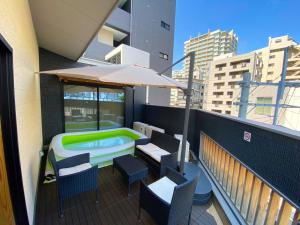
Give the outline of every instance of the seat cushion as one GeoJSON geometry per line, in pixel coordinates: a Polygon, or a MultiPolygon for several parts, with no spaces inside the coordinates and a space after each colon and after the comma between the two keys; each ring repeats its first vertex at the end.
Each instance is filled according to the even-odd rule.
{"type": "Polygon", "coordinates": [[[151,143],[149,143],[145,145],[137,145],[136,147],[140,150],[146,154],[150,156],[155,160],[158,162],[162,161],[161,160],[161,156],[171,154],[167,151],[166,151],[151,143]]]}
{"type": "Polygon", "coordinates": [[[174,187],[178,185],[177,184],[165,176],[166,177],[163,177],[157,181],[149,185],[148,184],[148,188],[158,196],[165,201],[170,204],[171,203],[174,190],[174,187]]]}
{"type": "Polygon", "coordinates": [[[64,176],[77,173],[91,168],[93,166],[89,163],[85,163],[83,164],[82,164],[72,167],[65,168],[59,169],[59,176],[64,176]]]}
{"type": "Polygon", "coordinates": [[[161,160],[161,156],[165,155],[169,155],[170,153],[162,149],[158,149],[158,150],[150,152],[150,156],[155,160],[158,162],[162,161],[161,160]]]}
{"type": "Polygon", "coordinates": [[[159,149],[159,147],[151,143],[149,143],[145,145],[137,145],[136,147],[140,150],[146,154],[148,154],[149,156],[150,153],[159,149]]]}

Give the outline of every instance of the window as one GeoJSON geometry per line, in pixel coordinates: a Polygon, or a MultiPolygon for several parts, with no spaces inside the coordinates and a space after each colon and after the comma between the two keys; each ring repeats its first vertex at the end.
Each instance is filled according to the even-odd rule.
{"type": "Polygon", "coordinates": [[[275,73],[271,71],[267,73],[269,75],[273,75],[275,73]]]}
{"type": "Polygon", "coordinates": [[[170,29],[170,25],[166,23],[163,21],[161,21],[161,27],[162,27],[169,31],[170,29]]]}
{"type": "Polygon", "coordinates": [[[160,58],[167,60],[168,60],[168,54],[166,54],[162,52],[160,52],[160,58]]]}
{"type": "Polygon", "coordinates": [[[65,127],[65,132],[88,131],[97,130],[97,89],[96,87],[83,86],[75,85],[64,85],[64,105],[65,127]]]}
{"type": "Polygon", "coordinates": [[[281,39],[277,39],[276,41],[275,39],[275,43],[281,43],[283,41],[281,39]]]}
{"type": "Polygon", "coordinates": [[[107,129],[122,127],[124,124],[124,93],[123,89],[119,89],[105,88],[99,87],[99,118],[100,118],[99,122],[99,126],[100,130],[107,129]]]}
{"type": "Polygon", "coordinates": [[[243,62],[242,65],[242,67],[246,67],[247,65],[247,63],[243,62]]]}
{"type": "Polygon", "coordinates": [[[274,63],[271,63],[267,65],[270,67],[274,67],[274,63]]]}
{"type": "Polygon", "coordinates": [[[269,59],[271,59],[275,58],[275,55],[271,55],[270,54],[269,59]]]}
{"type": "Polygon", "coordinates": [[[105,88],[93,86],[76,85],[64,84],[64,105],[65,127],[65,132],[87,131],[91,131],[121,127],[124,125],[124,101],[125,95],[123,89],[105,88]]]}
{"type": "MultiPolygon", "coordinates": [[[[271,106],[257,106],[255,110],[256,114],[265,115],[271,115],[271,106]]],[[[257,99],[256,103],[259,104],[272,104],[272,97],[257,97],[257,99]]]]}

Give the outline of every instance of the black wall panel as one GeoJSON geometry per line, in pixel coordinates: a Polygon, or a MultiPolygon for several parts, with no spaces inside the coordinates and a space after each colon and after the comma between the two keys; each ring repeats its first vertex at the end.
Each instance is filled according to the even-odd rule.
{"type": "MultiPolygon", "coordinates": [[[[148,124],[159,127],[165,129],[165,132],[170,135],[178,134],[182,134],[183,130],[184,113],[184,109],[182,108],[168,107],[160,106],[146,105],[145,107],[145,111],[144,113],[145,117],[143,121],[148,124]]],[[[190,142],[191,148],[192,148],[194,152],[196,148],[193,146],[197,146],[197,143],[195,142],[194,133],[194,128],[196,123],[195,112],[194,110],[190,111],[189,129],[188,136],[188,141],[190,142]]]]}
{"type": "MultiPolygon", "coordinates": [[[[63,132],[64,128],[63,119],[63,100],[62,98],[63,94],[62,83],[58,81],[58,79],[56,76],[40,75],[40,82],[41,104],[42,117],[43,139],[43,144],[49,144],[53,136],[63,132]]],[[[79,63],[66,58],[41,48],[39,49],[40,67],[40,71],[56,69],[75,67],[79,67],[86,66],[86,64],[79,63]]]]}

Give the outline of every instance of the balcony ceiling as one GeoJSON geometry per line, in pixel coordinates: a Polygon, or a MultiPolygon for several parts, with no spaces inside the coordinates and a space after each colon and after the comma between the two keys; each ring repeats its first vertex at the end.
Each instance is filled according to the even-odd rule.
{"type": "Polygon", "coordinates": [[[30,4],[31,12],[36,33],[39,46],[53,52],[73,60],[77,60],[81,56],[96,33],[102,26],[110,14],[117,4],[118,0],[70,0],[29,0],[30,4]]]}

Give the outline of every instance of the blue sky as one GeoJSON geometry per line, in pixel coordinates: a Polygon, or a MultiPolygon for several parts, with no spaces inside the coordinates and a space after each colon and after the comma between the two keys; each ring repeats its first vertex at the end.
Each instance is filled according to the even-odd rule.
{"type": "MultiPolygon", "coordinates": [[[[176,7],[175,37],[174,44],[174,62],[183,56],[183,44],[185,40],[198,35],[198,33],[203,34],[210,30],[220,29],[229,31],[233,29],[239,37],[238,46],[238,53],[244,53],[266,46],[268,41],[269,36],[274,37],[288,34],[300,44],[300,0],[177,0],[176,7]]],[[[176,66],[178,70],[181,67],[176,66]]]]}

